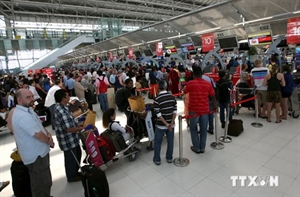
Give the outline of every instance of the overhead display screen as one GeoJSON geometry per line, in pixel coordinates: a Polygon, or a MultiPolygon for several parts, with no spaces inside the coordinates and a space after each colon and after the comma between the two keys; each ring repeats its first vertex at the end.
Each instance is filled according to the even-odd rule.
{"type": "Polygon", "coordinates": [[[173,46],[167,46],[165,47],[166,53],[171,54],[177,54],[177,50],[175,46],[176,45],[171,45],[173,46]]]}
{"type": "Polygon", "coordinates": [[[267,32],[261,32],[248,34],[248,40],[249,46],[268,45],[272,44],[273,40],[272,37],[272,33],[269,31],[265,31],[267,32]]]}
{"type": "Polygon", "coordinates": [[[230,49],[237,48],[239,47],[238,42],[236,37],[227,37],[223,38],[220,38],[218,39],[219,45],[221,49],[230,49]]]}
{"type": "Polygon", "coordinates": [[[187,44],[182,44],[181,46],[182,50],[184,53],[195,52],[195,48],[193,43],[185,43],[187,44]]]}

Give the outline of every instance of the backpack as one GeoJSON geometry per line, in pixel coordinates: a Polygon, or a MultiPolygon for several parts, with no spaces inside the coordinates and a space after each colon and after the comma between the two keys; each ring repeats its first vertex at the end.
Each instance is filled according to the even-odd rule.
{"type": "Polygon", "coordinates": [[[118,89],[115,94],[115,102],[119,110],[119,111],[123,112],[124,111],[123,107],[124,109],[124,99],[125,101],[124,94],[124,88],[120,88],[122,89],[118,89]]]}
{"type": "Polygon", "coordinates": [[[106,93],[108,88],[107,87],[106,83],[104,81],[104,76],[102,76],[102,81],[99,77],[98,79],[100,83],[99,88],[99,93],[101,94],[102,93],[106,93]]]}

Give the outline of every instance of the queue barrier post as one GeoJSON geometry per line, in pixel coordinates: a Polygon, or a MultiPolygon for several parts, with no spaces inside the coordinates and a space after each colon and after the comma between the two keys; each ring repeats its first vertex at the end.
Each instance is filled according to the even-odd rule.
{"type": "Polygon", "coordinates": [[[230,108],[230,103],[227,107],[226,119],[225,123],[224,136],[222,136],[219,138],[219,142],[220,141],[224,143],[230,143],[232,140],[233,139],[228,136],[227,135],[229,122],[229,118],[230,110],[229,112],[230,108]]]}
{"type": "Polygon", "coordinates": [[[217,110],[214,114],[215,118],[214,116],[215,124],[215,142],[213,142],[210,144],[211,148],[215,149],[216,150],[220,150],[224,148],[224,144],[218,141],[218,131],[217,127],[218,129],[217,125],[218,121],[217,114],[217,110]]]}
{"type": "Polygon", "coordinates": [[[188,166],[190,162],[189,159],[185,158],[183,158],[183,141],[182,124],[182,117],[180,114],[178,117],[179,125],[178,123],[179,127],[179,157],[175,158],[173,161],[174,165],[178,167],[184,167],[188,166]]]}
{"type": "Polygon", "coordinates": [[[252,123],[251,122],[251,126],[256,127],[254,128],[259,128],[263,127],[263,124],[261,123],[259,123],[258,116],[258,98],[256,95],[255,100],[255,111],[256,121],[252,123]]]}

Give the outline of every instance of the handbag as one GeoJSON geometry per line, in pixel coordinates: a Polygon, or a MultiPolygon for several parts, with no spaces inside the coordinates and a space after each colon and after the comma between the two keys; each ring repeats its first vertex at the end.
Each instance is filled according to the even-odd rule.
{"type": "Polygon", "coordinates": [[[96,118],[97,115],[95,111],[89,110],[86,116],[86,118],[84,122],[83,127],[85,127],[91,124],[91,125],[95,126],[96,118]]]}
{"type": "Polygon", "coordinates": [[[144,99],[142,96],[132,96],[128,98],[128,100],[131,110],[137,112],[143,112],[145,110],[145,106],[144,99]]]}
{"type": "Polygon", "coordinates": [[[227,134],[231,136],[239,136],[241,132],[242,133],[244,130],[243,125],[243,121],[239,119],[234,119],[230,121],[228,125],[228,132],[227,134]]]}

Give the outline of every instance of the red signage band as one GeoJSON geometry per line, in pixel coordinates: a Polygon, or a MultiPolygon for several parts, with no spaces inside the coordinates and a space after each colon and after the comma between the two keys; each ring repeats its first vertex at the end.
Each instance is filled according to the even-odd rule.
{"type": "Polygon", "coordinates": [[[210,33],[208,34],[203,34],[202,37],[202,52],[208,52],[214,50],[214,33],[210,33]]]}
{"type": "Polygon", "coordinates": [[[300,17],[294,17],[296,18],[292,18],[288,19],[287,26],[287,44],[300,44],[300,17]]]}
{"type": "Polygon", "coordinates": [[[161,42],[157,43],[156,44],[156,56],[163,56],[163,43],[161,42]]]}

